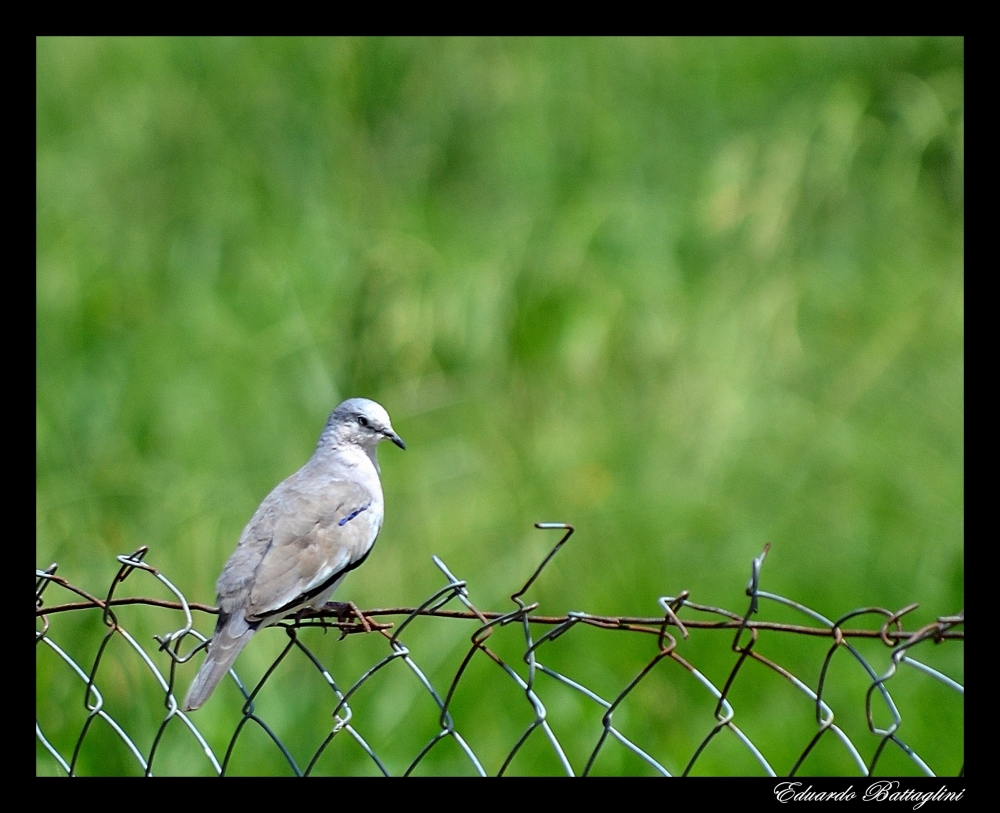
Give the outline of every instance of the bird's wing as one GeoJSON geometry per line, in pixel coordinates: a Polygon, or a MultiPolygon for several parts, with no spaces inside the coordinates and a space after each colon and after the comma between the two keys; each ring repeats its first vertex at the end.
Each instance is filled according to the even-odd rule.
{"type": "MultiPolygon", "coordinates": [[[[381,527],[383,510],[381,497],[359,483],[347,480],[326,480],[319,489],[290,478],[265,501],[245,531],[240,547],[255,552],[260,559],[249,582],[242,582],[237,602],[245,607],[245,616],[250,623],[278,615],[283,615],[307,603],[329,587],[369,551],[381,527]]],[[[221,588],[226,577],[225,570],[218,583],[221,588]]]]}

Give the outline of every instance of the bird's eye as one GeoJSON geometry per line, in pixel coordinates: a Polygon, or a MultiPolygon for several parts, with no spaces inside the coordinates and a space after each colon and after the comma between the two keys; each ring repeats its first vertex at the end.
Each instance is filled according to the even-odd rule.
{"type": "Polygon", "coordinates": [[[364,416],[358,416],[358,422],[360,426],[366,427],[370,424],[369,423],[368,419],[364,416]]]}

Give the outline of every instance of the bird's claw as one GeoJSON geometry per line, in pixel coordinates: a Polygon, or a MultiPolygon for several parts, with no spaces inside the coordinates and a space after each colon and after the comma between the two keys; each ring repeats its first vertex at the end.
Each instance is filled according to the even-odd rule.
{"type": "MultiPolygon", "coordinates": [[[[371,632],[373,627],[367,618],[353,602],[337,602],[331,601],[326,603],[322,609],[326,611],[331,611],[336,613],[340,622],[346,622],[352,615],[356,618],[365,632],[367,633],[371,632]]],[[[345,629],[342,633],[345,635],[350,631],[345,629]]]]}

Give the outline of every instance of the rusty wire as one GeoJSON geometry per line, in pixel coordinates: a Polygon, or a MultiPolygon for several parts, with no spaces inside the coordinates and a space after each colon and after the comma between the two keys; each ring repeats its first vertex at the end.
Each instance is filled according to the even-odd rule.
{"type": "MultiPolygon", "coordinates": [[[[933,776],[935,771],[899,734],[902,717],[889,689],[902,665],[964,697],[962,683],[913,656],[916,647],[964,641],[964,612],[943,617],[912,632],[904,629],[903,618],[916,604],[894,612],[877,606],[855,610],[832,620],[798,602],[760,589],[760,575],[768,547],[754,560],[747,590],[748,608],[741,614],[689,601],[689,592],[659,598],[662,617],[599,616],[577,611],[556,617],[535,614],[536,606],[521,599],[575,530],[564,523],[536,523],[538,529],[563,531],[560,539],[512,598],[516,608],[506,612],[480,610],[470,600],[467,582],[456,577],[437,556],[432,559],[447,582],[418,607],[366,610],[368,633],[384,638],[389,651],[343,690],[317,656],[300,640],[299,629],[318,625],[339,630],[344,635],[367,632],[360,623],[344,617],[343,607],[281,622],[290,640],[255,687],[247,690],[234,669],[230,673],[245,698],[241,716],[221,756],[178,703],[173,691],[177,669],[203,647],[207,639],[193,627],[192,610],[215,614],[215,607],[191,603],[160,571],[145,562],[147,547],[117,557],[120,567],[103,599],[56,575],[57,565],[36,572],[36,645],[49,647],[83,686],[84,719],[70,753],[55,746],[36,719],[36,738],[61,772],[74,776],[94,723],[100,720],[121,740],[143,774],[150,776],[164,735],[172,724],[185,726],[215,773],[225,775],[242,732],[251,722],[265,732],[295,775],[311,775],[322,755],[337,735],[351,737],[383,775],[392,771],[354,724],[351,699],[373,676],[395,661],[405,664],[439,710],[438,729],[402,772],[410,775],[441,741],[450,737],[476,774],[491,772],[462,735],[452,715],[452,700],[470,664],[478,655],[487,657],[527,700],[533,718],[493,772],[503,775],[534,732],[540,730],[565,774],[589,774],[609,741],[618,742],[658,775],[689,775],[705,750],[720,732],[730,731],[766,776],[779,775],[762,750],[738,727],[730,690],[748,661],[760,664],[808,699],[815,712],[815,733],[786,773],[794,776],[825,735],[839,743],[860,775],[873,776],[887,746],[895,746],[922,774],[933,776]],[[686,670],[714,701],[714,722],[687,759],[655,757],[615,724],[614,715],[637,686],[666,658],[686,670]],[[335,697],[330,732],[302,767],[275,730],[257,711],[256,697],[282,661],[293,651],[301,652],[320,673],[335,697]],[[604,697],[584,683],[540,662],[546,646],[580,626],[653,636],[654,654],[614,697],[604,697]],[[117,635],[138,655],[164,695],[165,712],[152,743],[143,748],[106,709],[98,678],[109,644],[117,635]],[[413,621],[424,616],[477,622],[466,653],[447,687],[436,687],[417,663],[402,636],[413,621]],[[542,673],[604,710],[596,743],[582,764],[575,764],[549,722],[549,713],[535,680],[542,673]],[[847,652],[868,677],[864,714],[868,730],[877,743],[869,759],[837,723],[825,695],[831,665],[839,652],[847,652]],[[755,648],[764,633],[827,638],[830,643],[815,688],[755,648]],[[686,640],[693,631],[732,630],[733,665],[721,689],[679,653],[677,635],[686,640]],[[77,663],[53,637],[53,616],[99,609],[106,630],[89,670],[77,663]],[[179,629],[154,637],[166,658],[151,655],[119,622],[114,608],[134,604],[181,611],[184,623],[179,629]],[[488,645],[496,629],[511,624],[522,628],[524,675],[488,645]],[[177,601],[138,597],[116,597],[117,588],[135,571],[145,572],[164,585],[177,601]],[[783,605],[804,616],[811,623],[798,625],[753,619],[763,600],[783,605]],[[889,667],[880,673],[851,641],[877,640],[890,649],[889,667]],[[43,599],[47,587],[54,584],[83,599],[45,607],[43,599]],[[846,624],[865,615],[882,619],[877,628],[847,628],[846,624]],[[704,613],[712,619],[680,618],[681,611],[704,613]],[[888,724],[875,721],[878,715],[888,713],[888,724]],[[374,620],[400,617],[397,624],[374,620]]],[[[47,702],[44,693],[35,693],[39,709],[47,702]]],[[[962,748],[961,733],[954,744],[962,748]]]]}

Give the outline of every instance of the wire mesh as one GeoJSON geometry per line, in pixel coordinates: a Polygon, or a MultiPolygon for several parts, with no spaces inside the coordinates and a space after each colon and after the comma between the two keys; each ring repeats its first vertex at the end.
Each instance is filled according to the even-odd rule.
{"type": "Polygon", "coordinates": [[[100,749],[110,736],[122,744],[136,772],[154,776],[158,764],[173,765],[198,753],[213,773],[224,775],[232,771],[234,748],[256,728],[273,747],[274,760],[298,776],[325,772],[324,754],[338,738],[350,738],[376,773],[411,775],[428,762],[428,757],[449,741],[467,773],[507,775],[526,744],[540,739],[557,771],[569,775],[597,774],[600,759],[613,747],[622,747],[647,774],[692,775],[719,736],[730,737],[761,776],[798,775],[820,743],[832,743],[858,776],[875,776],[891,750],[919,775],[964,774],[963,720],[964,688],[957,676],[931,664],[925,655],[938,645],[961,646],[964,639],[964,610],[911,631],[903,623],[916,604],[895,611],[867,606],[831,619],[792,599],[761,589],[761,572],[768,548],[753,560],[744,612],[694,603],[687,592],[658,598],[661,617],[602,616],[581,612],[545,617],[523,597],[575,531],[564,523],[537,523],[542,531],[560,531],[562,536],[524,584],[511,595],[512,610],[484,612],[472,602],[468,583],[455,575],[439,557],[432,557],[445,583],[417,607],[367,610],[365,624],[345,613],[342,605],[281,622],[289,640],[254,687],[245,685],[235,668],[230,673],[244,700],[233,730],[202,732],[191,714],[182,712],[174,692],[178,674],[190,675],[185,666],[208,640],[194,628],[192,612],[214,613],[215,607],[190,603],[162,572],[146,562],[147,547],[116,558],[120,566],[103,599],[56,575],[57,565],[36,572],[36,665],[42,649],[54,655],[59,668],[36,693],[36,737],[40,747],[35,770],[77,775],[86,749],[100,749]],[[294,653],[305,657],[329,689],[330,723],[322,742],[303,755],[285,743],[279,725],[258,710],[258,697],[281,664],[294,653]],[[386,669],[403,667],[434,706],[434,730],[413,755],[394,754],[390,745],[373,746],[370,732],[379,719],[356,720],[354,700],[386,669]],[[663,672],[662,663],[681,668],[713,709],[688,747],[655,754],[642,725],[630,725],[622,708],[639,689],[655,697],[664,684],[651,685],[651,675],[663,672]],[[809,738],[791,746],[795,758],[780,764],[772,749],[740,728],[736,685],[762,682],[750,665],[761,667],[806,702],[814,719],[809,738]],[[470,721],[457,720],[455,699],[474,665],[482,663],[492,669],[491,681],[512,685],[529,720],[512,743],[476,750],[464,734],[470,721]],[[937,685],[959,701],[952,707],[955,765],[932,766],[903,735],[903,715],[893,695],[904,671],[923,680],[917,692],[937,685]],[[586,629],[641,638],[647,654],[641,667],[612,692],[597,688],[583,664],[553,666],[550,656],[557,641],[586,629]],[[385,649],[356,679],[341,685],[301,633],[313,627],[379,637],[385,649]],[[128,702],[129,713],[112,713],[105,694],[122,694],[121,658],[137,657],[141,671],[163,697],[162,712],[142,709],[155,717],[151,742],[135,733],[140,715],[128,702]],[[433,651],[408,647],[412,625],[428,618],[475,625],[457,668],[443,672],[433,651]],[[830,687],[844,658],[864,677],[864,729],[850,734],[834,715],[830,687]],[[549,701],[555,685],[599,712],[599,721],[588,749],[570,748],[553,720],[564,702],[549,701]],[[759,650],[764,635],[802,642],[823,639],[827,651],[811,681],[759,650]],[[155,636],[157,647],[144,646],[122,624],[115,610],[126,605],[163,608],[181,616],[181,627],[155,636]],[[723,681],[714,680],[693,664],[681,644],[693,637],[724,633],[731,663],[723,681]],[[73,634],[63,619],[100,611],[104,632],[93,659],[83,663],[56,639],[73,634]],[[119,587],[136,572],[157,580],[174,598],[118,597],[119,587]],[[511,625],[519,629],[517,659],[503,656],[493,640],[498,630],[511,625]],[[81,690],[83,722],[77,727],[51,707],[61,702],[79,703],[73,684],[81,690]],[[801,624],[755,619],[763,606],[784,607],[803,619],[801,624]],[[43,598],[52,586],[73,593],[78,600],[46,606],[43,598]],[[888,659],[862,653],[863,640],[880,644],[888,659]],[[178,726],[191,735],[189,741],[166,738],[178,726]],[[868,628],[851,628],[865,619],[878,622],[868,628]],[[187,747],[183,758],[170,751],[187,747]]]}

